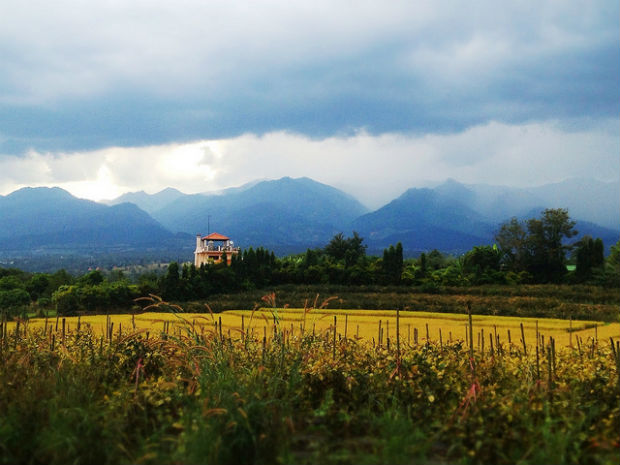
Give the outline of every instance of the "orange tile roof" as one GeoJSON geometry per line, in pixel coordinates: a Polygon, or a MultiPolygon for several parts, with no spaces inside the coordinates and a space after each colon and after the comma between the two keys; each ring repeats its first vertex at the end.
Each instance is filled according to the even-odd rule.
{"type": "Polygon", "coordinates": [[[203,237],[202,236],[202,240],[224,241],[230,240],[229,239],[229,238],[225,236],[215,232],[203,237]]]}

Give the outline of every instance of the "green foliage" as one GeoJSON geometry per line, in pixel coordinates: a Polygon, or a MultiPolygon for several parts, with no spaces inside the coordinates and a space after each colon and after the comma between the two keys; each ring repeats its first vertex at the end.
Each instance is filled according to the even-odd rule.
{"type": "Polygon", "coordinates": [[[560,282],[566,274],[566,252],[573,248],[564,241],[573,237],[578,233],[574,230],[575,222],[569,218],[567,209],[546,209],[539,218],[533,218],[522,223],[513,217],[509,222],[502,224],[497,234],[496,239],[505,258],[505,265],[509,270],[518,272],[525,271],[531,274],[535,282],[560,282]]]}
{"type": "Polygon", "coordinates": [[[526,268],[527,258],[527,249],[526,242],[527,236],[524,224],[514,217],[502,224],[495,238],[503,255],[502,259],[505,267],[510,271],[518,272],[526,268]]]}
{"type": "Polygon", "coordinates": [[[382,263],[383,275],[383,282],[386,284],[399,284],[401,281],[404,265],[403,260],[403,250],[402,245],[399,241],[396,246],[390,245],[389,249],[384,250],[382,263]]]}
{"type": "Polygon", "coordinates": [[[78,280],[78,284],[83,285],[91,286],[95,286],[100,284],[104,281],[104,277],[103,273],[99,270],[93,270],[80,277],[78,280]]]}
{"type": "Polygon", "coordinates": [[[46,295],[46,292],[50,283],[50,279],[48,275],[44,274],[34,274],[31,278],[27,284],[26,283],[26,288],[33,300],[37,300],[38,298],[46,295]]]}
{"type": "Polygon", "coordinates": [[[177,262],[171,262],[168,266],[166,274],[162,279],[160,285],[160,291],[162,296],[167,300],[179,300],[182,295],[182,289],[180,285],[179,266],[177,262]]]}
{"type": "Polygon", "coordinates": [[[59,289],[52,294],[52,302],[55,307],[58,314],[67,315],[73,314],[80,308],[79,295],[77,286],[71,285],[64,285],[57,288],[59,289]]]}
{"type": "Polygon", "coordinates": [[[425,277],[427,272],[427,266],[428,268],[427,262],[427,258],[425,253],[421,253],[420,257],[419,258],[419,268],[420,272],[419,273],[419,277],[425,277]]]}
{"type": "Polygon", "coordinates": [[[0,290],[0,311],[4,314],[11,316],[18,315],[23,312],[30,302],[32,297],[22,288],[14,288],[9,290],[0,290]]]}
{"type": "Polygon", "coordinates": [[[464,274],[468,275],[467,280],[472,284],[490,284],[503,282],[505,278],[500,273],[500,268],[502,255],[499,249],[495,246],[476,246],[464,256],[462,268],[464,274]]]}
{"type": "Polygon", "coordinates": [[[129,309],[133,304],[135,299],[140,296],[138,286],[119,281],[111,283],[105,281],[95,285],[84,284],[83,282],[73,285],[65,285],[61,286],[53,293],[51,301],[59,315],[72,315],[79,311],[85,311],[90,312],[129,309]]]}
{"type": "Polygon", "coordinates": [[[527,242],[528,252],[528,270],[538,282],[559,282],[566,273],[566,253],[571,247],[563,243],[564,238],[569,239],[578,233],[574,230],[575,222],[570,219],[566,209],[546,209],[540,219],[531,219],[527,221],[528,234],[527,242]]]}
{"type": "Polygon", "coordinates": [[[16,289],[24,289],[25,287],[24,282],[14,275],[8,275],[0,278],[0,290],[6,291],[16,289]]]}
{"type": "Polygon", "coordinates": [[[431,271],[434,270],[438,270],[445,267],[448,261],[446,257],[442,253],[436,249],[435,249],[425,256],[426,260],[425,261],[425,265],[426,269],[431,271]]]}
{"type": "Polygon", "coordinates": [[[575,274],[578,281],[582,282],[592,278],[593,274],[597,269],[601,269],[601,272],[604,264],[604,246],[602,241],[599,237],[595,240],[588,236],[584,236],[576,245],[575,255],[576,261],[576,269],[575,274]]]}
{"type": "Polygon", "coordinates": [[[51,297],[52,293],[60,287],[60,286],[73,284],[75,281],[74,277],[65,270],[61,269],[49,275],[48,274],[49,283],[45,293],[46,296],[51,297]]]}
{"type": "Polygon", "coordinates": [[[363,244],[363,238],[360,237],[357,232],[353,232],[353,236],[345,239],[343,234],[339,233],[333,237],[329,243],[325,246],[324,250],[325,254],[337,261],[343,261],[346,267],[352,266],[365,256],[367,246],[363,244]]]}

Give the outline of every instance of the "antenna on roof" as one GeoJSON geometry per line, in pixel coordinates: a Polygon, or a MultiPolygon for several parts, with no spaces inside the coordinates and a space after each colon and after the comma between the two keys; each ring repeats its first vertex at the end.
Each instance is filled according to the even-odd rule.
{"type": "Polygon", "coordinates": [[[208,230],[207,235],[211,234],[210,233],[210,221],[211,215],[208,215],[208,230]]]}

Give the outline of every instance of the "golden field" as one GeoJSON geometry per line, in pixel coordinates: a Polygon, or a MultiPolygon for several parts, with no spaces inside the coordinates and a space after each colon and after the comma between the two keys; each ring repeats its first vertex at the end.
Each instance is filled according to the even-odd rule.
{"type": "MultiPolygon", "coordinates": [[[[272,336],[274,321],[288,337],[299,336],[303,331],[307,334],[333,332],[334,324],[339,338],[358,338],[387,344],[388,338],[393,344],[396,340],[397,312],[384,310],[365,310],[303,309],[281,308],[267,309],[263,308],[255,311],[232,310],[216,314],[198,313],[151,312],[132,314],[99,315],[61,318],[32,318],[26,323],[29,329],[62,329],[63,319],[66,331],[76,330],[78,323],[83,331],[89,328],[96,334],[104,335],[106,327],[115,334],[119,332],[148,331],[153,337],[163,332],[170,334],[183,333],[186,328],[193,326],[197,332],[220,331],[220,321],[222,334],[237,339],[243,332],[256,338],[272,336]]],[[[490,343],[489,335],[503,344],[509,342],[521,345],[521,323],[527,345],[535,344],[537,333],[546,339],[553,336],[558,346],[575,345],[579,342],[585,342],[594,338],[604,341],[620,340],[620,323],[610,323],[590,321],[473,315],[474,344],[479,344],[482,337],[487,348],[490,343]]],[[[460,314],[399,311],[400,343],[414,343],[416,335],[418,343],[425,342],[428,334],[430,340],[439,343],[467,339],[468,315],[460,314]]],[[[16,322],[8,323],[7,331],[14,331],[16,322]]]]}

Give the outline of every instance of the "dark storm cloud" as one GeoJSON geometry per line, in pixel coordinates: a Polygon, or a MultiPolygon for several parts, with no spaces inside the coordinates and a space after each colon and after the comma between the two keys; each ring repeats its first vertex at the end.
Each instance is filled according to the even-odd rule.
{"type": "Polygon", "coordinates": [[[90,13],[70,2],[60,2],[51,10],[46,5],[7,1],[0,9],[0,62],[0,153],[17,154],[33,149],[40,151],[83,150],[111,146],[140,146],[286,130],[317,138],[353,133],[361,127],[370,134],[401,132],[415,134],[456,132],[492,121],[516,125],[536,121],[604,120],[619,115],[620,89],[618,2],[509,2],[479,2],[472,6],[461,2],[373,2],[252,3],[182,2],[176,7],[160,2],[141,8],[112,3],[95,3],[90,13]]]}

